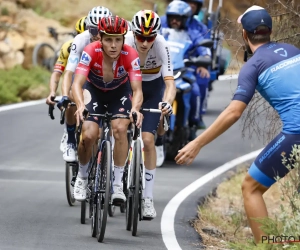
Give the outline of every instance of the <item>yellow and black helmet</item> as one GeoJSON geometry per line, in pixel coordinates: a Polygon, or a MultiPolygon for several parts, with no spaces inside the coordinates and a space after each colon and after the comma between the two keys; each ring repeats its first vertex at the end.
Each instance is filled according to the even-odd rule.
{"type": "Polygon", "coordinates": [[[86,20],[87,16],[83,16],[85,17],[81,17],[76,23],[75,28],[78,33],[79,34],[85,31],[86,29],[86,20]]]}

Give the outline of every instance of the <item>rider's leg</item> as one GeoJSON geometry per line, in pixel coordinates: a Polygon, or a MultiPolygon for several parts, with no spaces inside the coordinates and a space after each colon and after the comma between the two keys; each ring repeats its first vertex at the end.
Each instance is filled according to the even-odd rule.
{"type": "MultiPolygon", "coordinates": [[[[112,199],[115,205],[127,200],[123,191],[123,186],[122,182],[125,164],[128,152],[128,147],[127,130],[130,123],[130,119],[118,119],[116,120],[112,120],[112,127],[114,139],[114,149],[113,153],[114,159],[114,177],[113,186],[114,192],[112,195],[112,199]]],[[[119,87],[115,90],[109,91],[107,92],[105,97],[108,101],[108,111],[114,115],[129,115],[131,108],[131,98],[132,92],[129,81],[119,87]]]]}
{"type": "Polygon", "coordinates": [[[206,112],[207,107],[207,103],[208,93],[209,93],[208,88],[209,78],[204,78],[200,77],[197,73],[196,79],[197,77],[197,83],[199,87],[200,91],[201,98],[200,105],[200,111],[199,115],[200,115],[198,126],[199,129],[205,129],[206,127],[205,123],[204,123],[202,115],[203,116],[206,112]]]}
{"type": "Polygon", "coordinates": [[[145,189],[143,193],[143,216],[146,217],[151,218],[155,218],[156,216],[156,212],[153,203],[153,191],[155,178],[156,168],[156,154],[155,147],[154,134],[153,134],[149,132],[143,132],[142,135],[143,140],[144,144],[145,164],[145,189]]]}
{"type": "MultiPolygon", "coordinates": [[[[92,147],[95,143],[98,138],[99,132],[99,122],[97,117],[89,117],[83,122],[81,134],[81,138],[78,147],[79,171],[75,182],[74,189],[74,197],[76,200],[83,201],[86,197],[86,193],[88,172],[87,172],[90,159],[92,155],[92,147]]],[[[83,90],[84,102],[89,113],[103,114],[103,105],[101,101],[101,92],[95,87],[91,83],[86,83],[83,90]],[[99,104],[93,109],[93,103],[99,104]]]]}
{"type": "MultiPolygon", "coordinates": [[[[157,113],[143,112],[144,117],[142,129],[142,136],[144,144],[145,160],[145,189],[143,193],[142,208],[143,206],[143,217],[152,219],[156,217],[156,212],[154,207],[153,196],[153,189],[155,177],[156,167],[156,157],[155,142],[154,138],[160,122],[161,115],[157,113]]],[[[146,108],[156,108],[161,101],[163,96],[163,90],[164,82],[162,78],[159,78],[152,81],[143,82],[143,92],[144,96],[143,107],[146,108]],[[161,92],[157,93],[160,88],[161,92]]]]}
{"type": "MultiPolygon", "coordinates": [[[[264,218],[268,216],[266,205],[263,198],[263,194],[276,182],[276,177],[284,177],[288,172],[288,170],[284,164],[282,164],[282,154],[289,156],[292,150],[292,145],[300,145],[300,134],[289,134],[281,133],[273,139],[262,151],[257,157],[251,166],[242,184],[242,192],[244,200],[244,205],[250,226],[256,242],[258,243],[262,240],[261,236],[267,236],[260,227],[262,225],[252,218],[264,218]]],[[[293,163],[288,160],[286,164],[290,164],[292,166],[293,163]]]]}
{"type": "Polygon", "coordinates": [[[76,152],[75,154],[76,146],[75,132],[76,128],[76,119],[74,114],[76,111],[76,107],[74,106],[70,106],[66,109],[65,116],[65,120],[66,128],[68,136],[67,142],[67,146],[64,151],[63,154],[63,160],[71,162],[76,161],[76,152]]]}
{"type": "Polygon", "coordinates": [[[76,180],[74,188],[74,198],[79,201],[81,201],[85,200],[86,196],[86,191],[88,172],[88,167],[89,161],[92,155],[92,147],[96,140],[97,140],[99,129],[98,123],[91,121],[85,121],[82,126],[81,139],[78,148],[79,170],[76,180]]]}
{"type": "Polygon", "coordinates": [[[201,98],[199,87],[197,83],[195,81],[192,85],[191,95],[190,104],[191,107],[189,117],[189,124],[192,129],[191,128],[191,132],[189,140],[191,140],[195,139],[196,135],[196,130],[195,128],[199,122],[200,116],[199,117],[200,112],[200,108],[201,98]]]}

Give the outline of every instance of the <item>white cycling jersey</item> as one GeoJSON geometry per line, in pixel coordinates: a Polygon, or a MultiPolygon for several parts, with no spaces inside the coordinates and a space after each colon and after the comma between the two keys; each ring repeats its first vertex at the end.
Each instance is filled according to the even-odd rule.
{"type": "Polygon", "coordinates": [[[90,44],[90,34],[88,30],[87,30],[82,33],[77,35],[74,39],[71,48],[71,50],[65,70],[69,70],[70,71],[75,72],[77,66],[80,60],[81,55],[85,47],[89,44],[90,44]]]}
{"type": "MultiPolygon", "coordinates": [[[[147,56],[146,56],[144,65],[140,65],[142,74],[142,81],[151,81],[158,78],[162,75],[164,79],[173,79],[173,68],[170,57],[169,47],[167,43],[162,35],[158,34],[152,46],[148,52],[147,56]]],[[[136,44],[135,44],[133,32],[128,32],[125,36],[125,43],[137,50],[136,44]]]]}

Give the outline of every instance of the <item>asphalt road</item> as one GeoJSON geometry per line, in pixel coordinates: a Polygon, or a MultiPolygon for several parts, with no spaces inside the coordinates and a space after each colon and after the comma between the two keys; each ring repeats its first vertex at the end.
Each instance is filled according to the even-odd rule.
{"type": "MultiPolygon", "coordinates": [[[[155,205],[158,216],[152,222],[144,221],[139,223],[137,237],[133,237],[125,228],[125,216],[117,210],[113,219],[109,217],[105,237],[104,243],[98,243],[95,238],[91,237],[89,220],[85,225],[80,224],[80,207],[78,202],[73,208],[67,204],[64,177],[64,163],[59,147],[63,129],[59,122],[59,114],[57,108],[55,112],[56,118],[53,122],[47,117],[47,105],[39,105],[12,110],[0,113],[0,211],[0,250],[10,249],[14,250],[27,249],[33,250],[38,249],[73,250],[92,249],[113,250],[120,249],[124,250],[145,249],[157,250],[166,249],[162,240],[160,225],[161,216],[164,208],[172,197],[189,184],[203,175],[226,162],[254,150],[261,148],[262,144],[252,139],[251,143],[247,140],[241,138],[241,130],[240,123],[236,124],[216,140],[202,150],[192,165],[188,167],[169,164],[157,170],[154,194],[155,205]]],[[[185,249],[194,249],[198,239],[192,228],[188,227],[188,219],[195,216],[197,208],[193,201],[210,189],[196,191],[191,198],[182,204],[176,216],[175,229],[179,244],[185,249]]],[[[222,81],[214,83],[214,88],[209,99],[209,110],[204,119],[208,126],[217,116],[229,103],[237,82],[222,81]]]]}

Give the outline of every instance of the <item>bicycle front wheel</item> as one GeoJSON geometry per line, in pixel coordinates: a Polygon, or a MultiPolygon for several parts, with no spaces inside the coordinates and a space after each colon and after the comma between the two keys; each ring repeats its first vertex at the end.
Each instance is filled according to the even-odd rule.
{"type": "Polygon", "coordinates": [[[74,185],[78,170],[78,165],[76,164],[71,164],[67,162],[66,161],[65,168],[65,173],[66,191],[67,199],[68,203],[70,206],[74,206],[76,201],[75,202],[74,195],[74,185]]]}
{"type": "Polygon", "coordinates": [[[107,217],[109,206],[109,202],[111,183],[111,167],[112,157],[111,146],[110,141],[106,141],[103,143],[100,167],[99,189],[99,194],[97,197],[97,209],[96,213],[97,223],[97,238],[98,242],[102,242],[104,238],[106,227],[107,217]],[[102,216],[101,217],[101,212],[102,212],[102,216]],[[101,210],[103,209],[103,213],[101,210]]]}
{"type": "Polygon", "coordinates": [[[141,159],[142,155],[141,154],[141,142],[137,139],[134,149],[134,155],[133,164],[135,169],[134,170],[134,177],[135,185],[133,195],[133,223],[132,236],[136,236],[139,216],[140,207],[141,199],[141,195],[142,193],[140,189],[141,187],[141,163],[142,165],[141,159]]]}

